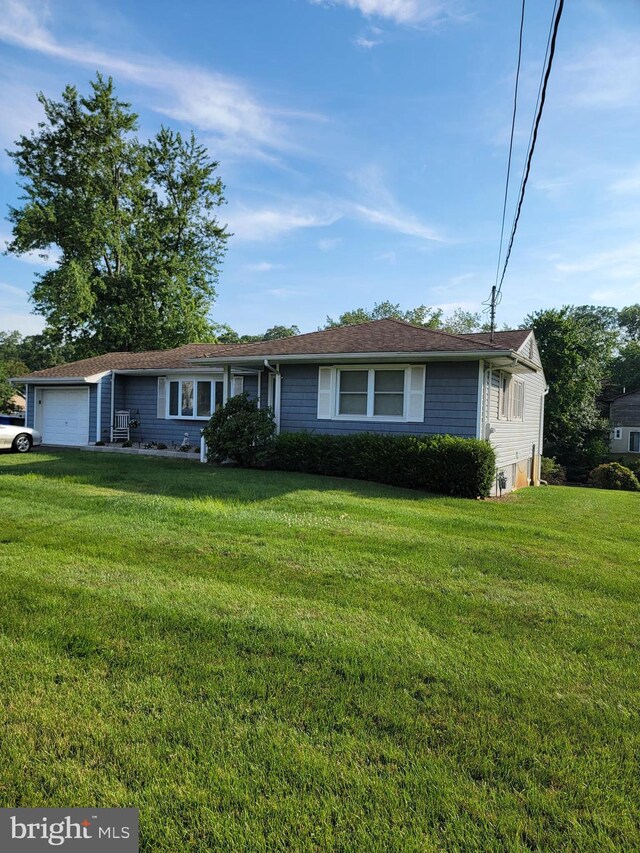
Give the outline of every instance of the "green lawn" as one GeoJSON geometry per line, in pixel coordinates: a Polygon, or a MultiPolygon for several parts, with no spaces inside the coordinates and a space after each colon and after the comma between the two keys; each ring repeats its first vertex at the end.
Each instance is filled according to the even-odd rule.
{"type": "Polygon", "coordinates": [[[529,489],[502,502],[459,501],[347,480],[209,468],[192,462],[64,451],[0,456],[0,806],[138,806],[144,851],[185,851],[599,851],[640,849],[640,654],[639,495],[566,488],[529,489]]]}

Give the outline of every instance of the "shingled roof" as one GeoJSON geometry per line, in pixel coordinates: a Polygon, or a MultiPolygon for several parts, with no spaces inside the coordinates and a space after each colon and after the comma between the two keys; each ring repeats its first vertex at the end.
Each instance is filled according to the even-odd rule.
{"type": "Polygon", "coordinates": [[[40,378],[76,378],[92,376],[112,370],[159,369],[188,369],[193,367],[190,360],[220,349],[217,344],[190,344],[169,350],[158,350],[135,353],[125,352],[114,352],[45,369],[17,378],[22,381],[29,381],[40,378]]]}
{"type": "Polygon", "coordinates": [[[219,347],[201,358],[246,357],[263,357],[366,353],[452,353],[456,354],[512,350],[521,346],[530,331],[496,332],[494,342],[490,342],[488,334],[457,335],[413,325],[403,321],[392,319],[383,319],[354,325],[338,327],[282,339],[219,347]]]}
{"type": "Polygon", "coordinates": [[[518,350],[531,330],[496,332],[492,343],[487,333],[457,335],[413,325],[400,320],[383,319],[354,325],[333,328],[276,340],[239,344],[189,344],[174,349],[135,353],[115,352],[34,372],[18,379],[25,381],[44,379],[89,377],[111,370],[154,370],[193,369],[195,359],[234,359],[285,356],[303,356],[364,353],[449,353],[456,354],[518,350]]]}

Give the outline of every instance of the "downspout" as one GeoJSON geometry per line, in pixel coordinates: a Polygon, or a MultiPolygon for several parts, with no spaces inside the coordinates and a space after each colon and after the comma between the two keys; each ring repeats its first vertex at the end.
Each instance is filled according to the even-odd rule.
{"type": "Polygon", "coordinates": [[[103,379],[101,378],[97,383],[96,406],[96,442],[101,440],[101,418],[102,396],[102,383],[103,379]]]}
{"type": "Polygon", "coordinates": [[[223,369],[223,405],[225,405],[229,399],[230,395],[230,370],[229,365],[225,365],[223,369]]]}
{"type": "Polygon", "coordinates": [[[280,434],[280,412],[281,390],[281,373],[278,365],[274,368],[265,357],[264,362],[264,367],[275,376],[274,401],[274,418],[276,426],[276,434],[280,434]]]}
{"type": "Polygon", "coordinates": [[[111,389],[110,412],[110,441],[113,442],[113,429],[115,413],[115,391],[116,371],[112,369],[111,374],[111,389]]]}
{"type": "Polygon", "coordinates": [[[543,440],[544,418],[544,401],[550,390],[549,386],[547,385],[542,396],[540,411],[539,424],[538,458],[538,483],[542,482],[541,477],[541,463],[543,452],[543,440]]]}

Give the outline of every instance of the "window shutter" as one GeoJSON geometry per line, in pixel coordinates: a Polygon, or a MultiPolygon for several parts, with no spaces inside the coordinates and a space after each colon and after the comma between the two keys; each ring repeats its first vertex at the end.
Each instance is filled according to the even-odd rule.
{"type": "Polygon", "coordinates": [[[331,419],[332,415],[333,387],[333,382],[334,370],[330,367],[319,367],[318,388],[318,406],[317,415],[318,419],[331,419]]]}
{"type": "Polygon", "coordinates": [[[167,381],[166,377],[158,377],[157,384],[157,419],[166,419],[166,393],[167,381]]]}
{"type": "Polygon", "coordinates": [[[244,376],[233,376],[233,387],[232,396],[242,395],[244,388],[244,376]]]}
{"type": "Polygon", "coordinates": [[[410,422],[424,422],[425,381],[425,365],[409,367],[409,389],[408,412],[407,420],[410,422]]]}

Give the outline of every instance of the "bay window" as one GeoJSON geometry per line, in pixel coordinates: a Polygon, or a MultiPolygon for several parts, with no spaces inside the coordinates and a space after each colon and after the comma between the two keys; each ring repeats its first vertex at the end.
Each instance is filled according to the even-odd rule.
{"type": "MultiPolygon", "coordinates": [[[[189,378],[170,379],[168,383],[169,387],[168,400],[168,418],[201,419],[208,419],[223,403],[223,379],[202,379],[193,377],[189,378]]],[[[234,389],[237,393],[241,393],[240,385],[243,377],[234,377],[234,389]]]]}

